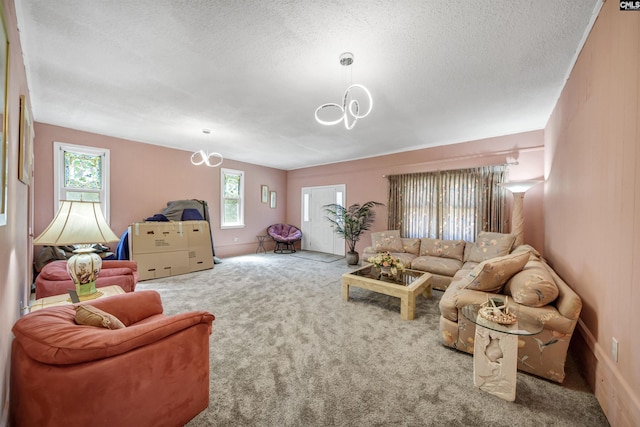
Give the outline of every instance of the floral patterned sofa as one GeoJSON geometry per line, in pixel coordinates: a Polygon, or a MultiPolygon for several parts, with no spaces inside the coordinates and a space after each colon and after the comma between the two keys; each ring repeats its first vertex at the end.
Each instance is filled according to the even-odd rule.
{"type": "MultiPolygon", "coordinates": [[[[564,369],[568,347],[582,308],[582,302],[579,296],[559,277],[534,248],[528,245],[521,245],[511,250],[512,236],[498,233],[480,233],[475,242],[453,241],[433,241],[436,239],[416,239],[421,242],[417,245],[414,239],[401,239],[403,252],[392,252],[412,269],[430,271],[436,284],[446,283],[439,305],[441,314],[440,321],[441,338],[444,345],[472,354],[474,350],[475,324],[467,320],[462,314],[462,308],[469,304],[482,304],[489,298],[508,298],[508,306],[512,312],[525,313],[543,322],[543,331],[535,336],[518,336],[518,369],[560,383],[564,381],[565,375],[564,369]],[[456,265],[461,266],[449,276],[456,265]],[[462,244],[465,249],[461,252],[462,244]]],[[[363,260],[379,251],[389,248],[397,232],[383,232],[372,237],[373,246],[365,249],[363,260]]]]}
{"type": "Polygon", "coordinates": [[[371,233],[372,245],[363,250],[363,260],[365,261],[381,252],[388,252],[401,260],[406,267],[416,270],[426,271],[432,274],[432,289],[444,290],[448,287],[456,273],[460,270],[467,270],[475,267],[481,262],[491,258],[508,254],[515,239],[515,235],[489,232],[480,232],[475,242],[467,242],[463,240],[445,240],[429,238],[401,238],[398,230],[371,233]]]}

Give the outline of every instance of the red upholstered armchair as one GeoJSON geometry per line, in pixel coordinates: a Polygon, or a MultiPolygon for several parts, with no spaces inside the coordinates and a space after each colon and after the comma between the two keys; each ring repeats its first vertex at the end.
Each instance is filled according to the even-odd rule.
{"type": "Polygon", "coordinates": [[[209,400],[209,341],[214,315],[205,311],[197,311],[165,317],[159,293],[152,291],[140,291],[95,300],[86,303],[116,316],[127,327],[115,330],[75,324],[75,307],[71,305],[51,307],[28,314],[17,321],[13,328],[15,338],[12,343],[10,383],[10,426],[181,426],[207,407],[209,400]]]}
{"type": "MultiPolygon", "coordinates": [[[[126,292],[133,292],[138,281],[139,277],[136,261],[121,260],[104,260],[102,263],[102,268],[96,283],[96,288],[115,285],[119,286],[126,292]]],[[[69,289],[74,289],[74,284],[66,269],[67,261],[63,260],[51,262],[45,265],[36,279],[36,299],[54,295],[66,294],[69,289]]]]}

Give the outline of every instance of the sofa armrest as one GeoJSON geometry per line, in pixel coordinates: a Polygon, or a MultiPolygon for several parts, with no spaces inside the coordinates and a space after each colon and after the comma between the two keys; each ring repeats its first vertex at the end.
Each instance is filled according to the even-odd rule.
{"type": "Polygon", "coordinates": [[[147,290],[111,296],[107,298],[102,298],[88,301],[83,304],[91,305],[115,316],[126,326],[132,325],[152,316],[164,313],[160,295],[157,291],[147,290]]]}
{"type": "Polygon", "coordinates": [[[459,309],[470,304],[481,304],[487,301],[487,296],[499,296],[501,295],[466,289],[459,289],[457,285],[461,281],[457,281],[452,283],[443,294],[439,303],[440,312],[443,317],[454,322],[458,322],[458,317],[459,309]]]}
{"type": "MultiPolygon", "coordinates": [[[[487,298],[498,298],[503,299],[507,296],[503,294],[492,293],[467,289],[447,289],[443,295],[440,302],[440,308],[441,314],[444,318],[454,322],[459,322],[460,310],[465,306],[471,304],[481,304],[487,301],[487,298]]],[[[508,304],[511,311],[515,313],[524,313],[531,317],[539,320],[544,324],[544,328],[566,334],[571,334],[575,327],[576,321],[570,318],[563,316],[553,305],[549,305],[542,307],[530,307],[516,303],[509,297],[508,304]]]]}
{"type": "MultiPolygon", "coordinates": [[[[207,325],[210,334],[214,315],[205,311],[196,311],[170,316],[160,316],[121,329],[113,330],[91,326],[77,325],[74,320],[75,316],[74,306],[69,305],[48,308],[29,314],[18,320],[12,330],[16,339],[30,357],[42,363],[58,365],[65,365],[81,363],[112,357],[161,340],[183,330],[202,323],[207,325]]],[[[134,292],[120,296],[132,296],[134,292]]]]}
{"type": "Polygon", "coordinates": [[[129,260],[102,260],[102,269],[119,268],[128,268],[135,272],[138,268],[137,261],[129,260]]]}
{"type": "Polygon", "coordinates": [[[544,263],[546,268],[551,274],[555,282],[559,292],[556,301],[553,303],[561,315],[569,319],[576,321],[578,320],[582,307],[582,300],[569,286],[548,264],[544,263]]]}

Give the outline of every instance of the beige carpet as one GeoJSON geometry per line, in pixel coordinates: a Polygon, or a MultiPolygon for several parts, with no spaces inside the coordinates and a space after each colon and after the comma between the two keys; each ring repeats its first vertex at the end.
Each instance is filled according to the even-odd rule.
{"type": "Polygon", "coordinates": [[[473,387],[473,357],[440,345],[438,328],[440,292],[435,291],[432,299],[418,298],[415,321],[401,321],[398,299],[355,288],[351,290],[352,301],[342,301],[340,275],[350,269],[344,261],[327,263],[271,253],[223,259],[213,270],[138,283],[138,289],[157,289],[161,294],[167,314],[203,308],[215,314],[211,339],[211,382],[209,407],[190,422],[188,426],[503,426],[608,426],[607,419],[573,364],[569,363],[567,379],[562,386],[524,373],[518,373],[516,402],[507,402],[473,387]]]}

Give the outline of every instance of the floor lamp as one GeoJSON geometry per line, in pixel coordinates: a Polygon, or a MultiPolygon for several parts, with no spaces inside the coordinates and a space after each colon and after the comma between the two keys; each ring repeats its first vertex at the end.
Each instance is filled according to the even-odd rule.
{"type": "Polygon", "coordinates": [[[514,234],[516,237],[513,248],[514,247],[524,244],[524,230],[523,201],[525,193],[534,186],[542,182],[542,180],[528,180],[524,181],[515,181],[497,184],[509,190],[513,195],[514,200],[513,204],[511,220],[511,234],[514,234]]]}
{"type": "Polygon", "coordinates": [[[101,268],[102,261],[99,255],[95,253],[91,245],[98,243],[104,243],[120,241],[105,221],[99,202],[72,201],[66,200],[61,202],[58,212],[45,231],[34,240],[33,245],[64,246],[72,245],[81,246],[74,250],[74,255],[67,261],[67,270],[74,283],[78,297],[82,300],[96,298],[102,294],[94,288],[101,268]]]}

